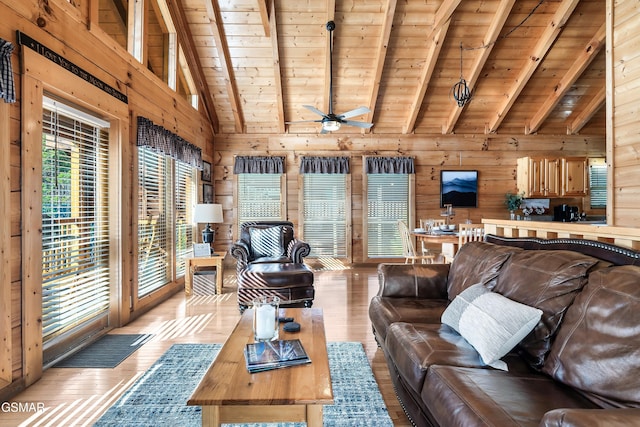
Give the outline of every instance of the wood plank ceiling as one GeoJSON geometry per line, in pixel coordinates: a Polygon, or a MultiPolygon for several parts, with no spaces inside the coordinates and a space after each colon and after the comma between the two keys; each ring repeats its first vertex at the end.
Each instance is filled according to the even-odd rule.
{"type": "Polygon", "coordinates": [[[181,42],[196,58],[193,73],[201,75],[208,87],[199,94],[209,98],[206,103],[214,110],[211,115],[216,133],[272,133],[317,134],[322,129],[319,123],[285,124],[289,121],[314,120],[321,118],[302,106],[307,104],[325,112],[329,109],[329,35],[325,23],[334,20],[334,112],[339,114],[361,106],[367,106],[373,112],[351,119],[375,123],[369,131],[344,125],[334,133],[415,134],[468,134],[487,133],[522,134],[605,134],[605,3],[601,0],[468,0],[178,0],[172,10],[181,17],[176,24],[187,23],[188,31],[181,32],[181,42]],[[463,77],[472,91],[471,102],[460,108],[452,95],[452,88],[463,77]]]}

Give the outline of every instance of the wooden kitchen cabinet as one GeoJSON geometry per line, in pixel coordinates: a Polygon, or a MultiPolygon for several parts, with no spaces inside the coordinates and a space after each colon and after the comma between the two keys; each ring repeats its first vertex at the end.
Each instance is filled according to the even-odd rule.
{"type": "Polygon", "coordinates": [[[561,177],[562,159],[542,158],[525,157],[517,159],[517,184],[519,193],[524,193],[524,197],[528,198],[543,197],[547,198],[554,197],[560,197],[562,192],[561,177]]]}
{"type": "Polygon", "coordinates": [[[562,196],[567,197],[583,197],[589,194],[588,165],[588,159],[581,157],[562,158],[562,196]]]}

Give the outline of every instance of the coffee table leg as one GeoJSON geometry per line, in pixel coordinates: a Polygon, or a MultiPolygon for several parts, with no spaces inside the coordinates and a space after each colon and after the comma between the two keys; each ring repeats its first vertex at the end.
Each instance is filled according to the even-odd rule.
{"type": "Polygon", "coordinates": [[[323,405],[307,405],[307,427],[323,427],[323,405]]]}
{"type": "Polygon", "coordinates": [[[202,414],[202,427],[220,427],[221,425],[220,414],[218,406],[203,406],[201,414],[202,414]]]}

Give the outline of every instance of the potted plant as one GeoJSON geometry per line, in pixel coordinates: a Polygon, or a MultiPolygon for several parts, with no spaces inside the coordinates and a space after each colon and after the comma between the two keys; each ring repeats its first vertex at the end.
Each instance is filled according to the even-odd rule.
{"type": "Polygon", "coordinates": [[[514,194],[509,192],[505,194],[505,199],[504,203],[507,207],[510,212],[510,218],[511,220],[515,219],[515,210],[519,209],[522,203],[524,196],[524,192],[520,194],[514,194]]]}

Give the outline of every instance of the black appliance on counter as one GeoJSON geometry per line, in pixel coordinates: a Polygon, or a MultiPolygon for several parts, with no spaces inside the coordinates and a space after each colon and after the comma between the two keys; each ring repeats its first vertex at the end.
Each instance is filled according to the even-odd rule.
{"type": "Polygon", "coordinates": [[[554,212],[553,221],[566,222],[577,221],[580,219],[579,212],[579,208],[576,206],[571,206],[564,204],[562,204],[554,207],[554,212]]]}

